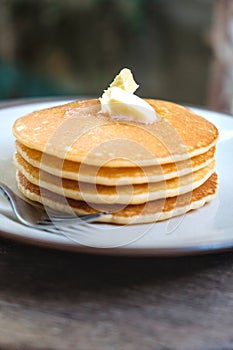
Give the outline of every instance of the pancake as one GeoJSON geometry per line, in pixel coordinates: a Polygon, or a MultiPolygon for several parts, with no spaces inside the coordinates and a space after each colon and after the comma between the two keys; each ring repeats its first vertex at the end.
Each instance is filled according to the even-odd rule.
{"type": "Polygon", "coordinates": [[[134,204],[139,204],[158,199],[176,196],[190,191],[202,185],[215,171],[215,160],[207,166],[193,173],[165,181],[154,183],[137,184],[135,185],[111,186],[97,185],[65,179],[52,175],[31,165],[27,162],[16,152],[15,159],[15,163],[18,170],[26,177],[29,182],[58,194],[64,194],[64,196],[77,200],[85,200],[86,202],[97,203],[134,204]]]}
{"type": "Polygon", "coordinates": [[[96,99],[71,102],[64,105],[38,111],[20,118],[14,123],[13,132],[17,140],[26,147],[52,155],[62,159],[94,166],[117,167],[133,167],[159,165],[186,160],[204,153],[214,147],[217,141],[218,131],[213,124],[197,115],[185,107],[169,102],[157,100],[146,100],[155,110],[160,119],[153,124],[145,124],[111,119],[100,112],[100,102],[96,99]]]}
{"type": "Polygon", "coordinates": [[[13,131],[16,141],[15,163],[17,168],[17,180],[18,188],[27,198],[59,211],[68,212],[72,210],[79,214],[92,213],[101,210],[110,210],[111,214],[101,217],[99,221],[121,224],[155,222],[185,213],[190,210],[198,208],[214,198],[217,190],[217,176],[215,172],[215,147],[219,132],[213,124],[184,107],[170,102],[145,99],[155,111],[158,118],[155,122],[148,124],[111,118],[101,112],[99,99],[77,101],[55,107],[34,112],[17,120],[14,124],[13,131]]]}
{"type": "Polygon", "coordinates": [[[31,183],[19,172],[17,172],[17,181],[19,189],[26,197],[34,201],[36,201],[56,210],[69,213],[71,208],[78,214],[86,214],[93,213],[99,210],[111,210],[112,214],[105,215],[97,220],[97,221],[118,224],[135,224],[152,222],[164,220],[175,216],[183,214],[193,209],[199,208],[214,198],[218,187],[217,176],[215,173],[209,177],[207,181],[190,193],[184,194],[177,197],[169,198],[164,201],[162,200],[157,200],[146,203],[146,205],[130,205],[118,211],[116,206],[107,206],[99,205],[98,208],[92,206],[82,201],[77,201],[70,199],[65,204],[64,197],[47,190],[43,190],[43,198],[41,196],[39,187],[31,183]]]}
{"type": "Polygon", "coordinates": [[[187,160],[173,163],[164,164],[160,166],[134,167],[124,167],[118,168],[102,167],[100,168],[93,166],[78,163],[58,158],[27,147],[16,140],[15,144],[17,152],[30,164],[34,167],[39,168],[53,175],[72,180],[77,180],[84,182],[95,184],[100,184],[108,186],[131,184],[139,184],[149,182],[157,182],[166,180],[185,175],[198,170],[210,164],[214,159],[215,151],[215,147],[213,147],[207,152],[187,160]]]}

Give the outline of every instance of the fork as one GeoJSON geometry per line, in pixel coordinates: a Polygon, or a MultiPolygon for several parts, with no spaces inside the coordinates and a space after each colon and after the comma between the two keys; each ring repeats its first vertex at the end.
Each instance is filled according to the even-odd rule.
{"type": "Polygon", "coordinates": [[[58,226],[61,227],[62,231],[67,231],[65,227],[73,228],[68,225],[88,223],[95,221],[100,217],[104,215],[109,214],[108,212],[100,212],[92,214],[83,215],[77,216],[67,215],[63,216],[57,215],[48,215],[42,207],[37,206],[33,205],[19,197],[19,196],[6,185],[0,181],[0,192],[6,197],[10,204],[14,214],[20,223],[29,227],[46,231],[53,232],[60,232],[58,226]]]}

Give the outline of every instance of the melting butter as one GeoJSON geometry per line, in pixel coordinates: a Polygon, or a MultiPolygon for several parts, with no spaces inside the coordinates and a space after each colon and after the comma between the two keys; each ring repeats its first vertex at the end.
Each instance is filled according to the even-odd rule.
{"type": "Polygon", "coordinates": [[[148,103],[139,97],[134,94],[138,86],[134,80],[133,76],[130,70],[124,67],[120,72],[114,79],[107,90],[105,90],[100,100],[102,113],[109,115],[112,118],[134,121],[144,123],[151,123],[157,121],[158,117],[153,107],[148,103]]]}

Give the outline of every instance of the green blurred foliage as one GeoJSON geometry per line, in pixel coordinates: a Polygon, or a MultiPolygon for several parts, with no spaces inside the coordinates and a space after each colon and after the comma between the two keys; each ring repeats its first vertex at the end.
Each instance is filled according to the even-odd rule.
{"type": "Polygon", "coordinates": [[[195,103],[203,103],[205,98],[205,91],[208,75],[208,67],[211,57],[206,38],[210,25],[212,4],[212,0],[121,0],[117,1],[109,0],[40,0],[0,0],[0,98],[9,98],[34,96],[87,94],[99,96],[118,71],[123,67],[130,67],[140,85],[139,94],[152,97],[158,97],[195,103]]]}

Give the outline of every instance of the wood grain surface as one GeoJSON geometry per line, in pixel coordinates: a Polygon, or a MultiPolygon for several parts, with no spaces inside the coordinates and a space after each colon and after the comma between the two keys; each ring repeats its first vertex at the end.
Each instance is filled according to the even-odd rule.
{"type": "MultiPolygon", "coordinates": [[[[133,258],[92,256],[33,247],[0,238],[0,350],[35,350],[39,349],[54,350],[74,349],[83,350],[174,350],[233,350],[233,252],[192,257],[172,258],[133,258]]],[[[0,104],[0,108],[26,102],[24,101],[9,101],[5,104],[0,104]]]]}
{"type": "Polygon", "coordinates": [[[216,255],[208,255],[193,257],[171,258],[132,258],[91,256],[38,248],[1,239],[0,244],[0,349],[55,349],[106,350],[123,349],[127,350],[144,349],[181,349],[220,349],[228,350],[233,348],[233,253],[229,252],[216,255]]]}

